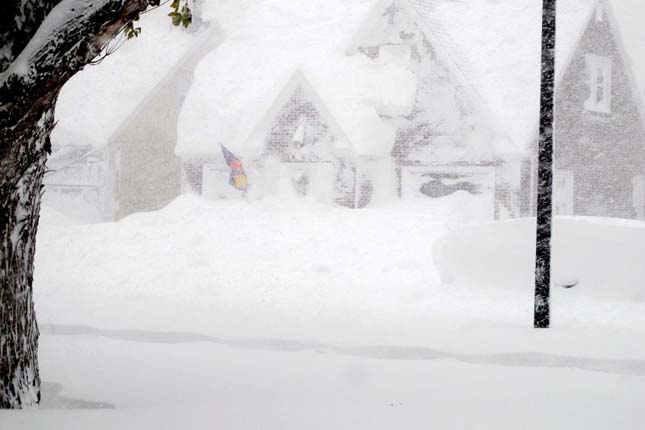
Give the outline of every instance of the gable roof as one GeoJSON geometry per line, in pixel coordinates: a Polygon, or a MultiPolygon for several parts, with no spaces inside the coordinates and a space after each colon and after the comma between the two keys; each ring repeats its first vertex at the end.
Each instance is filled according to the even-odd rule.
{"type": "Polygon", "coordinates": [[[470,100],[489,126],[499,136],[492,142],[493,150],[499,154],[517,152],[518,148],[502,126],[500,128],[500,121],[491,110],[477,89],[472,83],[468,75],[464,73],[462,66],[468,64],[459,55],[460,51],[454,48],[450,38],[443,34],[441,26],[432,26],[419,9],[408,0],[380,0],[372,9],[370,13],[354,36],[348,47],[348,54],[355,54],[360,47],[376,46],[386,41],[379,40],[383,19],[387,14],[403,11],[412,22],[432,45],[433,53],[442,65],[444,65],[465,91],[470,100]]]}
{"type": "MultiPolygon", "coordinates": [[[[643,95],[642,91],[645,89],[645,55],[643,55],[643,44],[645,36],[645,31],[641,31],[641,38],[636,42],[629,37],[625,37],[625,33],[620,29],[624,27],[629,35],[631,23],[619,22],[611,0],[598,0],[598,3],[606,13],[610,24],[614,32],[619,53],[624,64],[626,74],[630,84],[641,119],[645,126],[645,109],[643,95]],[[637,56],[642,56],[642,64],[639,62],[634,62],[629,52],[633,52],[637,56]],[[643,82],[643,86],[641,86],[637,78],[637,73],[642,74],[643,82]]],[[[645,6],[640,9],[642,13],[640,22],[637,25],[639,29],[643,30],[643,19],[645,19],[645,6]]],[[[633,10],[631,14],[621,10],[621,15],[623,19],[633,15],[633,10]]]]}
{"type": "Polygon", "coordinates": [[[186,79],[186,76],[178,76],[184,68],[192,69],[199,60],[199,59],[210,51],[216,48],[217,44],[222,42],[226,36],[223,30],[216,21],[205,22],[203,28],[199,29],[195,36],[195,40],[186,50],[177,61],[165,74],[125,118],[124,120],[109,137],[110,141],[120,138],[122,133],[126,132],[128,127],[134,122],[140,121],[140,115],[149,105],[160,90],[174,80],[179,79],[186,79]]]}
{"type": "Polygon", "coordinates": [[[251,132],[247,144],[254,145],[254,153],[259,154],[264,148],[264,138],[266,134],[271,128],[276,116],[280,111],[293,96],[300,87],[304,93],[304,97],[314,105],[323,122],[330,128],[331,134],[336,137],[336,149],[340,151],[352,153],[353,149],[351,145],[350,140],[306,77],[302,70],[297,70],[274,101],[271,107],[264,115],[257,125],[251,132]]]}
{"type": "MultiPolygon", "coordinates": [[[[62,141],[65,135],[56,130],[63,128],[72,129],[78,133],[92,137],[91,144],[98,147],[106,145],[109,139],[115,132],[151,94],[158,86],[185,57],[190,50],[202,42],[203,32],[196,34],[173,27],[164,6],[143,15],[140,22],[142,32],[139,37],[126,42],[112,54],[108,56],[97,66],[89,66],[72,78],[63,88],[56,104],[56,116],[61,127],[55,128],[52,133],[52,141],[62,141]]],[[[211,29],[219,28],[211,19],[211,29]]],[[[220,33],[216,38],[224,37],[220,33]]]]}
{"type": "MultiPolygon", "coordinates": [[[[539,114],[541,27],[542,2],[538,0],[493,1],[485,0],[452,1],[446,0],[410,0],[413,5],[445,45],[458,56],[461,69],[489,105],[495,116],[501,119],[508,133],[515,142],[526,148],[534,138],[539,114]]],[[[558,0],[557,9],[556,76],[562,76],[568,62],[599,0],[558,0]]],[[[635,1],[629,8],[625,5],[631,0],[622,0],[621,15],[645,13],[641,5],[635,1]]],[[[628,53],[633,55],[639,49],[633,49],[642,43],[631,35],[628,53]]],[[[617,20],[621,31],[626,26],[623,21],[617,20]]],[[[634,23],[629,23],[630,31],[634,31],[634,23]]],[[[636,95],[640,97],[641,91],[636,89],[636,95]]],[[[631,62],[625,61],[628,68],[631,62]]],[[[645,35],[641,29],[641,37],[645,35]]]]}

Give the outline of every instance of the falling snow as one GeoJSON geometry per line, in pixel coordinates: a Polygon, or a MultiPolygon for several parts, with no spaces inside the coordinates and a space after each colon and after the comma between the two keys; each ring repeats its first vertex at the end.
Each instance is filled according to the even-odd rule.
{"type": "MultiPolygon", "coordinates": [[[[28,414],[0,414],[0,428],[186,428],[368,428],[644,428],[640,403],[645,393],[645,271],[641,262],[645,256],[645,5],[636,0],[557,0],[554,67],[541,77],[542,1],[436,0],[193,0],[196,25],[185,29],[171,27],[166,5],[141,17],[142,34],[99,64],[77,74],[64,88],[58,101],[35,258],[34,293],[41,331],[42,410],[28,414]],[[536,222],[549,219],[537,203],[541,185],[554,215],[550,240],[536,242],[536,222]],[[219,145],[230,151],[243,167],[247,189],[231,187],[231,171],[219,145]],[[539,148],[553,138],[553,168],[542,183],[538,174],[539,148]],[[551,330],[533,330],[533,310],[550,306],[551,330]],[[535,277],[551,290],[550,301],[535,293],[535,277]],[[545,97],[553,89],[553,119],[545,97]]],[[[79,12],[92,13],[88,1],[66,0],[56,7],[26,49],[0,77],[31,76],[46,37],[79,12]]]]}

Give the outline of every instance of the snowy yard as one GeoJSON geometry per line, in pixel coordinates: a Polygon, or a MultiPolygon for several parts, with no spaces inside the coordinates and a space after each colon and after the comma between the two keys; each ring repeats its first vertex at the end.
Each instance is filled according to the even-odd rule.
{"type": "Polygon", "coordinates": [[[645,255],[645,224],[574,218],[560,219],[556,225],[552,330],[532,330],[531,219],[459,227],[451,219],[432,216],[425,201],[402,201],[374,209],[351,210],[304,201],[212,202],[184,195],[161,211],[134,215],[116,223],[77,225],[46,208],[40,227],[35,280],[36,304],[42,332],[40,365],[45,388],[41,411],[0,413],[1,429],[23,429],[335,428],[540,429],[641,429],[645,424],[641,398],[645,397],[645,301],[639,255],[645,255]],[[556,285],[578,282],[569,290],[556,285]]]}

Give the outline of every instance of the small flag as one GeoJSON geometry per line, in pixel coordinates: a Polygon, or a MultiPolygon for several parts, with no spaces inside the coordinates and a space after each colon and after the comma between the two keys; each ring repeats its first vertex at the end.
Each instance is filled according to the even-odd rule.
{"type": "Polygon", "coordinates": [[[227,164],[231,170],[229,182],[233,187],[239,190],[247,191],[248,185],[247,181],[247,177],[240,160],[220,143],[221,149],[227,164]]]}

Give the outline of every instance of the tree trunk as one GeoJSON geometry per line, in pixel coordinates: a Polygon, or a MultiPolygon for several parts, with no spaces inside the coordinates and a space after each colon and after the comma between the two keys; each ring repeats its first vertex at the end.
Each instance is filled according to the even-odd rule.
{"type": "Polygon", "coordinates": [[[46,151],[49,133],[53,125],[53,109],[44,112],[41,116],[27,121],[31,123],[13,130],[0,130],[0,142],[13,144],[15,148],[20,148],[2,159],[2,176],[0,180],[0,280],[0,340],[0,408],[20,408],[37,404],[40,398],[40,382],[37,356],[38,328],[36,323],[32,293],[33,267],[43,174],[45,170],[46,151]]]}
{"type": "Polygon", "coordinates": [[[554,78],[555,64],[556,12],[556,0],[543,0],[542,31],[541,78],[540,125],[539,147],[538,178],[536,249],[535,282],[534,328],[548,328],[550,324],[550,292],[552,213],[552,180],[553,146],[554,78]]]}
{"type": "Polygon", "coordinates": [[[32,290],[35,246],[46,157],[50,150],[49,136],[54,124],[54,106],[61,88],[71,77],[96,57],[110,40],[151,4],[160,4],[157,0],[5,0],[0,7],[0,38],[8,48],[0,51],[0,408],[19,408],[36,405],[40,398],[40,378],[38,368],[37,350],[39,334],[35,316],[32,290]],[[9,18],[3,12],[12,12],[9,18]]]}

